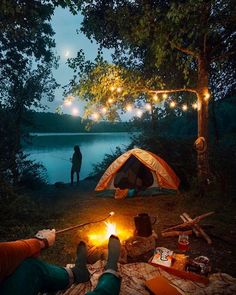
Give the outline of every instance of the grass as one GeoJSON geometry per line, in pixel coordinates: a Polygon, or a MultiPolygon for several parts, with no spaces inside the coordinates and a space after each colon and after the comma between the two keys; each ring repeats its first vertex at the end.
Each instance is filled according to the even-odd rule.
{"type": "MultiPolygon", "coordinates": [[[[157,216],[158,222],[154,225],[154,229],[158,234],[158,238],[157,245],[166,247],[175,251],[177,248],[177,238],[161,238],[160,231],[167,227],[181,222],[180,214],[184,212],[188,213],[193,217],[200,215],[208,211],[215,211],[215,214],[205,219],[203,223],[215,226],[207,230],[213,241],[213,245],[208,245],[205,240],[191,236],[190,239],[190,249],[189,253],[192,258],[201,255],[209,257],[211,261],[213,272],[223,271],[236,277],[236,262],[235,243],[236,232],[235,228],[236,222],[236,203],[232,196],[224,195],[224,199],[218,193],[211,193],[207,196],[200,198],[192,192],[187,192],[176,195],[167,195],[140,197],[130,198],[122,200],[116,200],[112,198],[106,198],[96,197],[93,191],[94,183],[91,181],[84,181],[79,188],[67,186],[61,188],[57,188],[53,186],[48,186],[34,194],[34,200],[37,200],[37,206],[31,205],[27,207],[27,197],[24,197],[25,205],[22,201],[14,206],[21,206],[17,210],[15,207],[11,208],[16,214],[21,212],[20,208],[25,208],[24,219],[20,218],[13,214],[10,214],[11,218],[5,220],[1,217],[0,235],[2,240],[13,240],[19,238],[31,237],[38,230],[44,228],[52,228],[61,229],[69,226],[99,219],[105,217],[111,210],[116,213],[112,220],[118,223],[121,223],[130,228],[134,229],[134,224],[133,217],[139,213],[145,212],[152,216],[157,216]]],[[[42,253],[42,258],[49,262],[63,265],[74,262],[75,257],[75,251],[78,241],[82,239],[86,240],[88,231],[92,229],[96,231],[97,227],[102,226],[97,224],[84,227],[64,234],[58,235],[55,245],[42,253]]]]}

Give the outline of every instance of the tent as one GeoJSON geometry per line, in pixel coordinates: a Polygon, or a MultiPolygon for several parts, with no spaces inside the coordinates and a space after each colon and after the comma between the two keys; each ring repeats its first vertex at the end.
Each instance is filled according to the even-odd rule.
{"type": "Polygon", "coordinates": [[[180,181],[170,166],[162,159],[156,155],[154,153],[137,148],[135,148],[126,152],[119,157],[110,165],[101,178],[96,187],[94,191],[99,192],[105,190],[130,190],[128,189],[145,190],[151,188],[161,188],[172,190],[178,190],[178,188],[180,181]]]}

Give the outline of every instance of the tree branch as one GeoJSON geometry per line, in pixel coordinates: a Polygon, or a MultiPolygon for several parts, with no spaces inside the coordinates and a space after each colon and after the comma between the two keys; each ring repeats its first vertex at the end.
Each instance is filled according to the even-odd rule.
{"type": "Polygon", "coordinates": [[[191,50],[187,48],[185,48],[181,46],[176,44],[168,38],[167,37],[169,44],[170,42],[171,46],[180,51],[188,55],[190,55],[196,57],[198,56],[198,53],[191,50]]]}
{"type": "Polygon", "coordinates": [[[229,56],[230,56],[236,53],[236,51],[230,51],[232,52],[227,52],[221,55],[211,58],[211,62],[216,62],[214,61],[222,60],[228,57],[229,56]]]}
{"type": "Polygon", "coordinates": [[[197,93],[196,89],[190,88],[177,88],[179,89],[174,89],[158,90],[148,90],[149,93],[160,94],[168,93],[183,92],[189,92],[197,94],[195,93],[197,93]]]}

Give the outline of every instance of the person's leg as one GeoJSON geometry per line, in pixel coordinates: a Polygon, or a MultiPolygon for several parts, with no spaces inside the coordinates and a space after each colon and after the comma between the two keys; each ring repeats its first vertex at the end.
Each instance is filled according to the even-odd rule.
{"type": "Polygon", "coordinates": [[[73,185],[74,174],[74,170],[72,168],[71,170],[71,185],[73,185]]]}
{"type": "Polygon", "coordinates": [[[79,183],[80,177],[79,173],[81,172],[77,171],[76,170],[77,182],[77,186],[79,183]]]}
{"type": "Polygon", "coordinates": [[[118,275],[112,274],[114,273],[104,272],[99,279],[98,283],[96,287],[93,291],[85,293],[87,294],[85,295],[118,295],[120,291],[121,279],[118,275]]]}
{"type": "Polygon", "coordinates": [[[49,264],[37,259],[32,258],[28,258],[22,262],[20,266],[16,269],[14,273],[5,280],[1,285],[0,290],[0,294],[5,295],[11,295],[15,294],[20,295],[35,295],[41,292],[48,292],[61,290],[67,288],[69,285],[70,280],[68,272],[64,268],[49,264]]]}
{"type": "Polygon", "coordinates": [[[121,245],[119,239],[115,236],[112,235],[109,239],[108,248],[108,256],[107,263],[105,267],[105,271],[101,276],[95,289],[91,292],[86,293],[86,295],[118,295],[120,291],[121,279],[117,273],[118,267],[117,263],[118,263],[120,252],[121,245]]]}
{"type": "Polygon", "coordinates": [[[90,278],[90,274],[87,268],[87,249],[86,244],[82,241],[78,244],[77,251],[77,258],[75,262],[75,266],[71,269],[73,273],[75,283],[87,282],[90,278]]]}

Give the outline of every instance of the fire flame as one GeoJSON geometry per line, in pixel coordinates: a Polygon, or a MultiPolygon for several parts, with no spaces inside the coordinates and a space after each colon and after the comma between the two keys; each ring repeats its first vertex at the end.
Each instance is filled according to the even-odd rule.
{"type": "Polygon", "coordinates": [[[106,238],[109,239],[110,235],[117,235],[116,224],[113,224],[109,222],[105,222],[106,226],[106,238]]]}
{"type": "Polygon", "coordinates": [[[107,244],[108,240],[111,235],[115,235],[118,236],[121,242],[126,240],[132,236],[133,236],[133,232],[132,229],[125,229],[120,226],[118,227],[116,223],[107,222],[103,222],[106,226],[101,229],[96,229],[96,234],[94,231],[88,234],[89,242],[94,245],[96,246],[100,246],[106,244],[107,244]]]}

